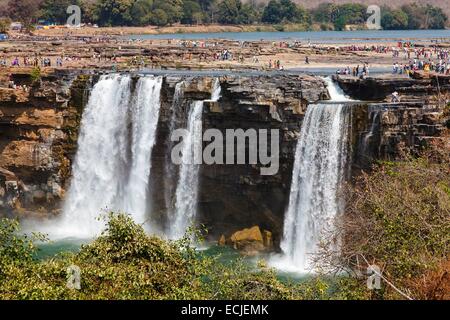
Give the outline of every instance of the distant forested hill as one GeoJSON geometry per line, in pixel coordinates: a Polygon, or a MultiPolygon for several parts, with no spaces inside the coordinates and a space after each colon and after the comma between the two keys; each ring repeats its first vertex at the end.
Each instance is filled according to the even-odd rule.
{"type": "Polygon", "coordinates": [[[95,23],[101,26],[144,26],[149,25],[164,26],[178,24],[191,25],[210,24],[233,25],[252,25],[263,24],[270,25],[282,30],[288,25],[299,30],[344,30],[349,26],[363,29],[370,14],[367,14],[367,5],[377,4],[383,7],[381,14],[381,27],[388,30],[419,29],[442,29],[449,26],[450,6],[450,0],[286,0],[0,0],[0,16],[23,22],[27,28],[41,20],[49,23],[64,24],[67,18],[66,8],[70,5],[77,4],[82,8],[82,22],[87,23],[95,23]]]}
{"type": "MultiPolygon", "coordinates": [[[[368,5],[385,5],[399,7],[405,4],[408,4],[416,2],[420,4],[428,4],[442,8],[450,18],[450,0],[416,0],[418,1],[410,0],[293,0],[295,3],[300,4],[307,8],[313,8],[317,7],[320,3],[331,3],[342,4],[351,2],[352,3],[360,3],[368,5]]],[[[265,3],[269,0],[256,0],[255,4],[256,2],[265,3]]],[[[253,0],[245,0],[250,2],[253,0]]]]}

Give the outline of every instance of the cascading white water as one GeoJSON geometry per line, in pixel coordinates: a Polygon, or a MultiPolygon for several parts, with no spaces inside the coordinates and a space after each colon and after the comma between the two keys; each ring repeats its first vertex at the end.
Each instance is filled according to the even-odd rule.
{"type": "Polygon", "coordinates": [[[131,91],[131,80],[130,76],[114,75],[102,76],[93,89],[88,103],[83,113],[78,144],[78,149],[73,166],[73,176],[66,200],[61,220],[48,232],[54,236],[89,238],[101,232],[103,224],[97,218],[103,209],[126,212],[132,215],[136,222],[143,223],[145,219],[147,200],[147,192],[150,170],[150,159],[159,115],[160,101],[161,78],[143,77],[139,79],[133,97],[131,91]]]}
{"type": "Polygon", "coordinates": [[[221,91],[220,80],[217,78],[216,77],[213,81],[212,87],[211,100],[212,101],[217,101],[219,100],[221,95],[221,91]]]}
{"type": "MultiPolygon", "coordinates": [[[[339,198],[339,190],[346,174],[348,154],[350,118],[350,108],[341,103],[322,104],[312,105],[308,108],[302,124],[300,137],[297,144],[288,207],[285,215],[283,237],[280,245],[283,252],[283,258],[275,263],[281,268],[299,272],[307,272],[312,271],[311,256],[317,252],[320,239],[324,232],[332,230],[333,220],[339,214],[342,204],[339,198]]],[[[350,101],[342,93],[337,85],[332,82],[330,78],[326,78],[330,94],[333,101],[350,101]]]]}
{"type": "Polygon", "coordinates": [[[201,134],[201,120],[203,109],[203,101],[195,101],[192,106],[189,114],[187,127],[188,133],[183,139],[182,160],[176,192],[176,198],[174,214],[174,219],[170,227],[170,232],[169,237],[173,239],[177,239],[182,237],[195,216],[197,207],[198,187],[198,181],[199,165],[194,162],[194,151],[201,139],[197,134],[201,134]]]}
{"type": "MultiPolygon", "coordinates": [[[[188,118],[187,127],[188,134],[183,138],[182,161],[179,173],[179,177],[175,194],[176,199],[174,212],[171,216],[171,220],[168,233],[168,236],[173,239],[178,239],[183,237],[189,225],[195,218],[197,208],[197,204],[199,184],[199,164],[196,164],[194,157],[196,148],[201,154],[202,115],[204,101],[195,101],[191,106],[188,118]]],[[[216,77],[212,85],[211,97],[210,101],[219,101],[221,92],[220,81],[216,77]]]]}
{"type": "Polygon", "coordinates": [[[344,91],[334,82],[333,81],[331,77],[325,77],[323,78],[327,85],[327,88],[331,98],[331,101],[345,102],[346,101],[353,101],[352,99],[345,95],[344,91]]]}
{"type": "Polygon", "coordinates": [[[151,166],[151,157],[152,151],[156,138],[156,131],[159,119],[160,103],[160,95],[162,83],[162,78],[143,77],[138,80],[134,101],[131,106],[132,127],[131,142],[131,166],[126,190],[124,198],[124,208],[125,212],[132,213],[135,221],[142,224],[146,219],[145,213],[151,211],[150,207],[151,203],[148,199],[148,189],[151,166]]]}
{"type": "Polygon", "coordinates": [[[370,147],[373,142],[372,141],[376,136],[377,132],[379,131],[380,121],[380,117],[381,111],[377,108],[369,107],[369,120],[371,124],[369,130],[364,134],[363,134],[359,143],[359,156],[366,160],[371,160],[372,156],[371,152],[370,147]]]}
{"type": "MultiPolygon", "coordinates": [[[[171,157],[171,151],[174,144],[169,136],[167,143],[167,149],[164,170],[165,177],[164,182],[164,186],[165,204],[168,216],[170,221],[173,214],[173,202],[176,184],[176,173],[175,166],[172,162],[171,157]]],[[[181,81],[176,84],[171,108],[171,114],[169,126],[169,132],[172,133],[175,129],[177,121],[181,113],[181,103],[184,95],[184,91],[185,81],[181,81]]]]}

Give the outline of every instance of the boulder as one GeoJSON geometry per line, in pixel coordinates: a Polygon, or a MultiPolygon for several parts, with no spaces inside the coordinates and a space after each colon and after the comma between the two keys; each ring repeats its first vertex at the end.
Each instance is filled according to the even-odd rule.
{"type": "Polygon", "coordinates": [[[252,256],[257,254],[265,250],[271,246],[264,245],[272,243],[271,232],[264,230],[263,233],[257,225],[252,227],[237,231],[233,233],[227,242],[228,244],[232,245],[234,249],[241,251],[245,255],[252,256]]]}

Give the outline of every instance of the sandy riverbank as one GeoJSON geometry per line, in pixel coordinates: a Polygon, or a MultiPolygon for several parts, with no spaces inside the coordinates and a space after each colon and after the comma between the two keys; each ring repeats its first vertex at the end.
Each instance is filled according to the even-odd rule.
{"type": "MultiPolygon", "coordinates": [[[[183,33],[210,33],[233,32],[274,32],[283,30],[284,31],[308,31],[303,24],[288,24],[280,26],[268,25],[195,25],[191,26],[183,25],[177,25],[162,27],[151,26],[141,27],[102,27],[96,28],[92,27],[74,28],[69,29],[67,28],[42,29],[34,31],[35,35],[48,36],[62,36],[68,33],[81,36],[128,35],[140,34],[145,35],[170,34],[183,33]]],[[[318,31],[319,29],[313,26],[313,30],[318,31]]]]}

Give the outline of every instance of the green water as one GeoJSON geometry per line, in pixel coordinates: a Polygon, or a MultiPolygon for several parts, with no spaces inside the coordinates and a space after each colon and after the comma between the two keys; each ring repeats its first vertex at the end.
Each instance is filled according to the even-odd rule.
{"type": "Polygon", "coordinates": [[[53,241],[42,243],[38,243],[37,246],[38,249],[34,257],[39,260],[49,259],[57,256],[63,253],[68,252],[72,252],[74,253],[80,250],[82,244],[88,243],[88,240],[72,239],[65,239],[63,240],[53,241]]]}

